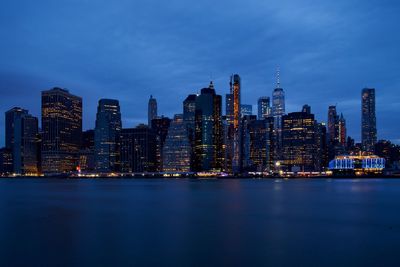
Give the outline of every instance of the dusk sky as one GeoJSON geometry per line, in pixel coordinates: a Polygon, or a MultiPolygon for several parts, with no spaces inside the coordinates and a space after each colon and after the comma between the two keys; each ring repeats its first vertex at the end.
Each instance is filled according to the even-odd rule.
{"type": "Polygon", "coordinates": [[[40,117],[40,92],[56,86],[68,89],[73,94],[83,97],[84,129],[94,128],[97,102],[101,98],[114,98],[120,100],[124,128],[147,122],[147,102],[151,93],[158,101],[159,115],[171,116],[182,111],[182,102],[189,93],[196,93],[212,79],[218,94],[225,95],[229,90],[229,75],[237,72],[242,78],[242,103],[256,105],[259,96],[271,96],[275,83],[275,69],[279,64],[281,71],[281,84],[286,94],[287,112],[299,111],[303,104],[309,104],[319,121],[326,121],[328,106],[337,104],[338,111],[343,113],[347,121],[349,135],[360,141],[361,91],[364,87],[376,88],[378,139],[389,139],[400,144],[400,32],[400,3],[396,1],[375,0],[295,1],[280,0],[276,1],[259,0],[237,1],[195,1],[173,0],[166,1],[104,0],[37,0],[3,0],[0,11],[0,146],[4,145],[4,112],[15,106],[26,108],[34,115],[40,117]]]}

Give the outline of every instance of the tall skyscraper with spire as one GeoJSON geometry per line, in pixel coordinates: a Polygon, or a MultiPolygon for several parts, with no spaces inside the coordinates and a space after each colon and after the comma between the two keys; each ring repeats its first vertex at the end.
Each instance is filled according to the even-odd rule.
{"type": "Polygon", "coordinates": [[[152,128],[151,127],[151,123],[153,119],[157,118],[157,102],[155,98],[151,95],[148,104],[148,127],[152,128]]]}
{"type": "Polygon", "coordinates": [[[275,158],[279,160],[282,156],[282,118],[285,113],[285,92],[281,86],[280,77],[280,70],[278,67],[276,75],[276,87],[273,92],[272,101],[272,114],[274,118],[274,124],[275,146],[275,158]]]}
{"type": "Polygon", "coordinates": [[[364,88],[362,91],[362,117],[361,128],[362,146],[364,151],[370,152],[374,152],[374,147],[377,141],[376,117],[375,110],[375,88],[364,88]]]}
{"type": "Polygon", "coordinates": [[[196,97],[195,120],[195,156],[194,167],[195,171],[208,171],[217,172],[222,171],[223,163],[222,131],[221,114],[221,110],[222,100],[221,96],[216,94],[212,81],[208,88],[201,89],[201,94],[196,97]]]}

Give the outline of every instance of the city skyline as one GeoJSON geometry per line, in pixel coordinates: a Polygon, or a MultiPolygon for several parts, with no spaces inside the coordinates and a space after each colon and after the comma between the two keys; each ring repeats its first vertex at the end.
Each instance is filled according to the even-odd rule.
{"type": "MultiPolygon", "coordinates": [[[[131,126],[146,122],[146,104],[151,93],[159,100],[159,113],[169,117],[181,112],[174,99],[183,99],[190,93],[195,93],[212,79],[218,93],[225,94],[229,89],[229,74],[238,73],[242,76],[242,103],[256,105],[259,96],[270,96],[275,84],[274,72],[278,64],[281,68],[281,82],[286,94],[287,112],[297,111],[305,104],[311,105],[318,121],[327,121],[326,108],[337,103],[347,122],[349,135],[360,141],[361,113],[359,109],[359,90],[365,87],[377,88],[377,108],[378,138],[391,140],[399,144],[399,124],[392,123],[391,114],[400,112],[400,97],[396,92],[400,86],[399,69],[400,54],[397,48],[400,42],[400,37],[394,33],[398,23],[399,4],[340,0],[333,3],[314,3],[304,0],[295,2],[283,1],[276,3],[252,1],[243,6],[237,2],[218,2],[204,1],[195,5],[179,1],[157,4],[157,9],[151,0],[144,3],[91,1],[77,2],[58,1],[57,5],[44,1],[38,6],[28,1],[5,1],[0,14],[5,23],[0,25],[0,32],[4,37],[0,47],[3,54],[0,66],[0,112],[4,112],[17,105],[29,110],[35,117],[40,115],[40,104],[34,99],[40,99],[40,91],[57,86],[71,90],[84,99],[84,129],[94,129],[97,101],[102,98],[117,98],[120,102],[124,125],[131,126]],[[252,16],[238,16],[246,13],[252,16]],[[55,14],[64,14],[61,18],[55,14]]],[[[0,116],[0,144],[4,145],[4,117],[0,116]]]]}

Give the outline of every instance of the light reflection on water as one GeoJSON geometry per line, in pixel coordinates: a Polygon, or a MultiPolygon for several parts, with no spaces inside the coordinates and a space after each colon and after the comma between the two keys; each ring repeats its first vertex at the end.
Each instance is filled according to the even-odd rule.
{"type": "Polygon", "coordinates": [[[309,266],[396,266],[400,236],[400,180],[360,179],[346,180],[324,179],[219,180],[215,179],[199,180],[184,179],[152,180],[126,180],[104,179],[83,180],[33,179],[1,179],[0,184],[0,266],[55,266],[128,266],[137,265],[166,266],[187,265],[210,266],[232,265],[309,266]]]}

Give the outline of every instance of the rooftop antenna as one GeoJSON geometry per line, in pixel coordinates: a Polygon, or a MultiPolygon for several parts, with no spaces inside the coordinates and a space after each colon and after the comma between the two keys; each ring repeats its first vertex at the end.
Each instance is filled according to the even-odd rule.
{"type": "Polygon", "coordinates": [[[276,71],[276,79],[277,85],[276,83],[278,89],[279,87],[280,89],[280,68],[278,64],[276,71]]]}

